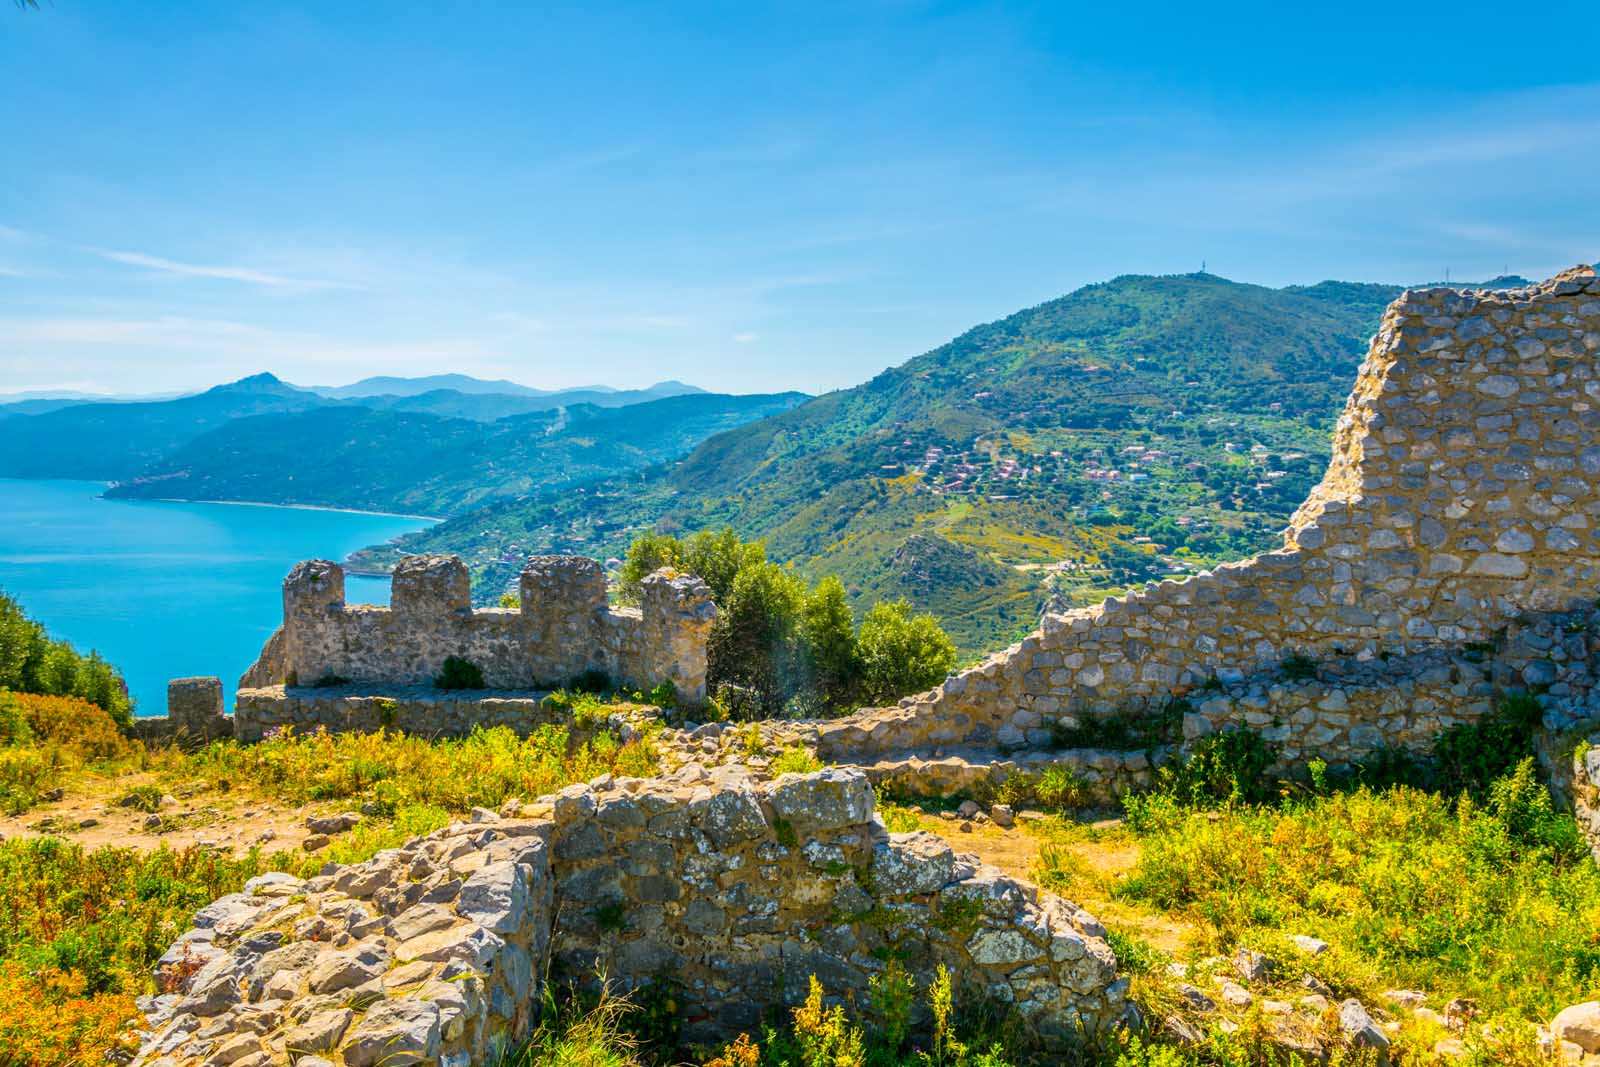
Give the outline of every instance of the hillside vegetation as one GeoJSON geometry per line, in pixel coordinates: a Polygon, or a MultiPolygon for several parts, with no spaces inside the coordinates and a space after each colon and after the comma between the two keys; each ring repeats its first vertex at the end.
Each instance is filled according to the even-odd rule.
{"type": "Polygon", "coordinates": [[[979,327],[856,388],[837,392],[705,441],[678,464],[479,510],[359,558],[381,566],[401,552],[446,551],[470,560],[480,597],[490,599],[512,582],[525,554],[548,550],[617,557],[641,528],[674,534],[730,525],[740,536],[764,538],[771,555],[810,577],[840,575],[855,606],[901,597],[939,617],[967,654],[1008,641],[1032,626],[1046,603],[1071,604],[1164,575],[1181,574],[1274,546],[1278,532],[1326,465],[1330,429],[1384,307],[1400,289],[1338,282],[1276,290],[1203,275],[1117,278],[979,327]]]}
{"type": "MultiPolygon", "coordinates": [[[[746,396],[695,393],[616,408],[583,404],[485,421],[404,410],[341,406],[236,419],[206,433],[145,467],[139,475],[108,490],[110,497],[260,501],[437,515],[455,514],[482,503],[607,477],[679,457],[711,434],[794,407],[806,398],[801,393],[746,396]]],[[[526,398],[455,395],[478,405],[498,399],[514,405],[526,398]]],[[[439,398],[431,392],[412,399],[439,398]]]]}
{"type": "MultiPolygon", "coordinates": [[[[86,701],[104,710],[119,724],[125,726],[131,723],[132,709],[124,681],[119,672],[96,653],[82,654],[66,641],[52,638],[41,624],[29,617],[13,599],[0,592],[0,697],[8,690],[51,696],[70,696],[86,701]]],[[[0,732],[6,728],[0,721],[0,732]]]]}

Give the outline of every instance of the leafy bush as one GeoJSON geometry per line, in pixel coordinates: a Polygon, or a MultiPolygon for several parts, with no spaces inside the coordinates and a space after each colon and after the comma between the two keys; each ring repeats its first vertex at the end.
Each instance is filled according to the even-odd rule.
{"type": "Polygon", "coordinates": [[[619,575],[619,597],[626,603],[638,603],[642,580],[657,569],[666,567],[694,574],[706,582],[716,603],[722,604],[731,596],[735,579],[742,571],[766,563],[765,542],[744,542],[728,527],[718,532],[702,531],[682,540],[670,535],[649,533],[642,534],[631,543],[619,575]]]}
{"type": "Polygon", "coordinates": [[[434,682],[436,688],[445,690],[485,689],[485,680],[480,668],[464,658],[452,655],[446,658],[439,673],[434,682]]]}
{"type": "Polygon", "coordinates": [[[1048,809],[1071,810],[1087,806],[1089,794],[1087,781],[1073,768],[1061,765],[1049,766],[1037,775],[1021,772],[1009,774],[1003,782],[984,790],[982,799],[1015,807],[1036,804],[1048,809]]]}
{"type": "Polygon", "coordinates": [[[1473,722],[1456,724],[1443,732],[1433,746],[1432,759],[1438,787],[1450,793],[1464,791],[1481,799],[1492,783],[1512,770],[1524,757],[1532,754],[1534,738],[1542,717],[1542,710],[1535,697],[1524,693],[1503,696],[1492,713],[1473,722]]]}
{"type": "Polygon", "coordinates": [[[850,707],[862,699],[863,663],[855,632],[855,623],[843,583],[835,577],[829,576],[822,579],[805,598],[801,608],[799,635],[809,655],[810,683],[824,704],[836,708],[850,707]]]}
{"type": "Polygon", "coordinates": [[[132,726],[132,706],[124,681],[116,670],[93,652],[86,656],[79,653],[67,642],[50,638],[42,625],[29,618],[14,600],[0,592],[0,689],[52,696],[75,696],[106,710],[119,727],[126,729],[132,726]]]}
{"type": "Polygon", "coordinates": [[[774,776],[789,773],[798,773],[803,774],[821,770],[824,764],[807,748],[797,743],[784,748],[772,761],[769,769],[774,776]]]}
{"type": "Polygon", "coordinates": [[[801,641],[800,616],[807,594],[802,580],[773,563],[765,562],[741,570],[733,581],[727,600],[721,606],[708,643],[708,681],[714,684],[728,682],[758,694],[764,712],[778,711],[806,682],[804,646],[801,641]]]}

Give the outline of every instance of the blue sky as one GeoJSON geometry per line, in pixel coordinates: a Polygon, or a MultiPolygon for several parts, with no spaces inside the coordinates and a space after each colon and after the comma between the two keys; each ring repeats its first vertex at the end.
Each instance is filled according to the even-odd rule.
{"type": "Polygon", "coordinates": [[[265,369],[306,384],[453,370],[553,387],[599,382],[632,387],[670,376],[733,391],[846,387],[994,317],[1121,273],[1213,272],[1271,286],[1336,278],[1405,282],[1515,272],[1542,276],[1600,253],[1600,33],[1594,20],[1487,5],[840,4],[218,3],[48,0],[35,12],[0,4],[0,65],[8,92],[0,132],[0,389],[168,390],[201,386],[265,369]]]}

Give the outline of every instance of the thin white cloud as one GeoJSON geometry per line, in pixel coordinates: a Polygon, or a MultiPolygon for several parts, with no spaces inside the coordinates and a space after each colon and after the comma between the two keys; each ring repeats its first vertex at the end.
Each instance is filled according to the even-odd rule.
{"type": "Polygon", "coordinates": [[[733,335],[732,339],[735,343],[742,344],[750,344],[759,340],[759,335],[753,332],[740,332],[733,335]]]}
{"type": "Polygon", "coordinates": [[[263,366],[332,364],[359,367],[413,368],[446,366],[457,360],[499,358],[499,350],[473,338],[441,338],[388,343],[367,340],[347,341],[311,332],[275,330],[241,322],[170,315],[140,319],[94,318],[0,318],[0,351],[52,348],[69,351],[101,348],[113,350],[154,349],[163,353],[177,351],[253,359],[263,366]]]}
{"type": "Polygon", "coordinates": [[[317,279],[298,278],[240,266],[193,264],[141,253],[104,249],[94,249],[96,254],[109,261],[181,277],[223,280],[290,290],[353,289],[361,287],[349,283],[317,279]]]}
{"type": "Polygon", "coordinates": [[[693,321],[686,317],[681,316],[650,314],[624,316],[617,324],[626,327],[640,327],[652,329],[684,329],[693,325],[693,321]]]}
{"type": "Polygon", "coordinates": [[[505,324],[524,330],[532,332],[542,332],[548,329],[549,325],[546,320],[520,312],[512,311],[491,313],[487,317],[488,321],[505,324]]]}

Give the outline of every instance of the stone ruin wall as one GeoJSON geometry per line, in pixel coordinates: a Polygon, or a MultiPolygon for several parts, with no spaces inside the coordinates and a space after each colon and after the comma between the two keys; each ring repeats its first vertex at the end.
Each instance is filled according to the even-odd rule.
{"type": "Polygon", "coordinates": [[[620,991],[669,981],[684,1024],[683,1041],[709,1044],[757,1030],[766,1006],[799,1003],[815,974],[832,998],[862,996],[892,947],[922,988],[944,964],[967,1004],[979,998],[1009,1006],[1037,1040],[1056,1047],[1123,1017],[1126,989],[1099,923],[1074,905],[960,855],[933,834],[889,834],[875,813],[872,787],[860,771],[830,770],[760,782],[734,767],[708,773],[696,765],[669,779],[597,779],[497,816],[490,811],[354,866],[329,865],[310,881],[269,874],[206,907],[157,965],[166,993],[142,1002],[148,1017],[135,1067],[198,1067],[203,1064],[393,1067],[415,1064],[461,1067],[484,1062],[494,1037],[524,1037],[536,1020],[543,977],[593,987],[602,973],[620,991]]]}
{"type": "Polygon", "coordinates": [[[586,671],[600,671],[615,683],[647,688],[670,680],[683,701],[694,705],[705,698],[706,641],[715,615],[708,588],[698,579],[661,570],[644,579],[640,608],[609,608],[604,573],[596,561],[576,556],[540,556],[530,559],[520,575],[520,608],[472,609],[468,569],[454,556],[420,555],[403,559],[393,571],[391,603],[388,608],[345,603],[343,568],[326,560],[299,563],[283,582],[284,623],[241,681],[241,689],[261,689],[286,683],[302,688],[336,680],[365,685],[414,686],[431,684],[448,656],[459,656],[481,668],[488,688],[524,692],[558,687],[586,671]]]}
{"type": "Polygon", "coordinates": [[[1445,726],[1489,711],[1496,689],[1555,682],[1587,692],[1593,675],[1586,655],[1547,662],[1548,639],[1507,651],[1503,636],[1519,619],[1546,618],[1594,602],[1600,591],[1600,280],[1586,266],[1532,288],[1500,292],[1435,289],[1406,292],[1388,308],[1337,428],[1328,473],[1291,520],[1283,548],[1180,581],[1164,581],[1091,608],[1047,617],[1032,636],[902,705],[813,726],[823,759],[984,746],[1006,750],[1039,749],[1086,717],[1158,709],[1177,696],[1185,699],[1184,740],[1235,724],[1259,727],[1290,757],[1320,755],[1334,763],[1356,760],[1384,744],[1423,747],[1445,726]],[[1294,655],[1316,660],[1317,678],[1295,684],[1280,669],[1294,655]]]}

